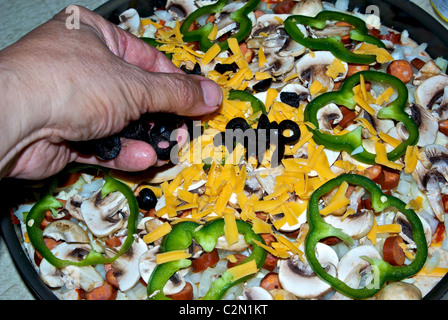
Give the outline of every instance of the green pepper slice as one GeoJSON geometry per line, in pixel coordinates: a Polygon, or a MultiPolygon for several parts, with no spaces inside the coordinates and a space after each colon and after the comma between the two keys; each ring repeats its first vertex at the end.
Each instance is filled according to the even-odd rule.
{"type": "Polygon", "coordinates": [[[340,135],[334,135],[320,131],[317,114],[319,109],[331,103],[344,106],[350,109],[354,109],[357,103],[355,102],[353,89],[360,81],[361,74],[367,81],[371,81],[393,86],[398,94],[398,97],[387,106],[382,108],[377,115],[379,119],[391,119],[398,122],[402,122],[409,134],[408,138],[395,148],[387,153],[387,156],[390,161],[395,161],[405,154],[406,150],[409,145],[414,145],[418,142],[419,136],[418,126],[411,116],[404,111],[408,100],[408,90],[402,81],[395,77],[386,73],[375,71],[362,71],[350,76],[343,84],[339,90],[325,93],[320,95],[308,103],[304,111],[304,120],[313,124],[314,128],[309,126],[313,134],[313,138],[316,143],[323,145],[327,148],[336,151],[345,151],[351,155],[354,159],[367,164],[375,164],[376,155],[365,150],[362,146],[361,126],[350,132],[340,135]]]}
{"type": "Polygon", "coordinates": [[[371,297],[376,294],[387,281],[398,281],[416,274],[424,265],[426,261],[428,252],[427,244],[422,224],[416,213],[411,209],[407,209],[405,203],[401,200],[393,196],[385,194],[378,185],[366,177],[355,174],[343,174],[327,182],[320,187],[311,195],[308,210],[308,221],[310,229],[305,241],[305,252],[308,262],[315,273],[323,280],[329,284],[335,289],[343,294],[355,299],[363,299],[371,297]],[[392,207],[397,209],[405,215],[411,226],[413,239],[417,247],[415,258],[410,264],[403,266],[393,266],[381,259],[377,259],[365,258],[371,265],[377,267],[372,269],[374,273],[374,280],[369,284],[362,288],[352,288],[342,281],[327,273],[320,263],[317,258],[315,249],[318,242],[325,238],[334,236],[348,243],[353,243],[353,239],[339,229],[332,226],[324,221],[319,211],[319,201],[321,197],[343,183],[343,182],[364,187],[371,194],[372,206],[374,211],[379,212],[387,208],[392,207]],[[375,277],[377,280],[374,284],[375,277]]]}
{"type": "Polygon", "coordinates": [[[35,204],[27,215],[26,220],[26,225],[27,231],[30,241],[36,250],[51,264],[57,268],[60,268],[72,265],[81,267],[90,265],[110,263],[114,261],[121,255],[129,250],[134,240],[134,234],[136,233],[139,208],[136,198],[132,190],[125,184],[115,179],[108,174],[105,169],[97,168],[106,172],[105,182],[101,190],[101,195],[103,198],[113,191],[121,192],[127,200],[129,207],[129,215],[127,223],[127,228],[128,234],[119,251],[112,257],[108,258],[101,253],[96,251],[92,248],[86,257],[80,261],[74,261],[57,258],[45,244],[43,237],[43,233],[40,226],[45,216],[46,211],[54,209],[55,210],[63,207],[63,204],[54,197],[53,193],[59,178],[55,178],[48,192],[35,204]]]}
{"type": "MultiPolygon", "coordinates": [[[[215,42],[211,41],[208,37],[213,29],[213,23],[209,23],[195,30],[188,31],[191,25],[199,18],[205,15],[210,14],[220,13],[229,1],[230,0],[218,0],[216,3],[202,7],[193,12],[185,19],[180,28],[180,31],[183,35],[183,40],[186,42],[191,42],[198,41],[199,43],[200,50],[206,52],[209,48],[213,46],[215,42]]],[[[230,14],[230,19],[231,19],[239,24],[239,31],[230,37],[235,38],[240,42],[250,33],[252,27],[252,22],[248,16],[259,4],[260,0],[249,0],[242,8],[230,14]]],[[[226,40],[219,43],[222,52],[228,48],[228,44],[226,40]]]]}
{"type": "Polygon", "coordinates": [[[340,36],[333,36],[322,38],[311,38],[304,34],[298,26],[299,24],[319,29],[324,29],[328,21],[337,21],[346,22],[350,24],[355,28],[350,31],[350,39],[365,42],[375,45],[381,48],[385,48],[384,43],[379,39],[373,36],[369,35],[365,22],[361,19],[349,14],[333,11],[322,11],[314,17],[310,17],[301,15],[293,15],[287,18],[284,23],[285,30],[290,36],[294,40],[300,44],[312,50],[323,50],[332,52],[334,56],[341,60],[349,63],[364,64],[371,64],[376,62],[376,56],[372,55],[356,54],[346,48],[343,43],[340,36]]]}
{"type": "MultiPolygon", "coordinates": [[[[217,219],[203,225],[193,222],[187,221],[176,224],[168,235],[163,238],[161,245],[161,252],[165,252],[175,250],[186,250],[192,243],[193,239],[203,248],[205,252],[211,252],[215,247],[219,237],[224,235],[224,219],[217,219]]],[[[148,283],[147,291],[150,299],[159,300],[163,300],[170,299],[163,294],[163,288],[171,276],[180,269],[187,267],[191,264],[191,260],[187,259],[182,259],[158,265],[152,273],[148,283]]],[[[244,234],[245,241],[252,246],[252,253],[241,263],[245,263],[255,259],[258,268],[262,267],[267,256],[267,252],[253,241],[254,240],[264,243],[263,238],[252,230],[251,224],[241,220],[236,220],[237,227],[239,233],[244,234]]],[[[216,300],[221,299],[229,288],[246,280],[249,276],[238,279],[234,281],[232,275],[228,272],[224,272],[221,277],[213,282],[208,292],[202,299],[205,300],[216,300]]]]}
{"type": "Polygon", "coordinates": [[[266,110],[265,106],[262,101],[257,98],[250,93],[242,90],[230,90],[228,96],[227,100],[238,100],[243,101],[250,102],[251,106],[252,109],[254,114],[260,111],[263,113],[261,114],[266,114],[266,110]]]}

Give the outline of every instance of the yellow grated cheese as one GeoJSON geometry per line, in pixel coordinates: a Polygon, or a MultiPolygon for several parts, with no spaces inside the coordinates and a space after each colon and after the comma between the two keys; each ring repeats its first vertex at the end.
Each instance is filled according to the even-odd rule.
{"type": "Polygon", "coordinates": [[[332,213],[333,212],[345,207],[346,206],[350,204],[350,201],[345,195],[336,199],[334,197],[327,206],[320,210],[321,215],[325,215],[324,216],[332,213]]]}
{"type": "Polygon", "coordinates": [[[356,103],[367,112],[371,115],[375,115],[375,111],[374,110],[363,98],[363,97],[358,94],[355,94],[353,98],[356,103]]]}
{"type": "Polygon", "coordinates": [[[164,222],[164,223],[143,237],[143,241],[146,243],[151,243],[161,238],[170,232],[171,232],[172,228],[170,224],[168,222],[164,222]]]}
{"type": "Polygon", "coordinates": [[[349,216],[356,213],[353,208],[349,208],[343,215],[341,218],[341,221],[343,221],[349,216]]]}
{"type": "Polygon", "coordinates": [[[190,258],[191,254],[188,253],[183,250],[175,250],[173,251],[166,252],[164,253],[160,253],[156,255],[156,260],[157,264],[161,264],[173,261],[190,258]]]}
{"type": "Polygon", "coordinates": [[[283,236],[275,234],[274,236],[276,237],[277,241],[284,245],[292,252],[302,257],[303,253],[299,248],[299,244],[297,243],[293,243],[283,236]]]}
{"type": "Polygon", "coordinates": [[[231,254],[229,255],[227,255],[226,258],[229,262],[234,263],[238,261],[236,257],[234,256],[236,255],[231,254]]]}
{"type": "Polygon", "coordinates": [[[400,170],[404,167],[402,165],[388,160],[388,159],[385,146],[382,143],[378,142],[375,145],[376,156],[375,161],[376,163],[381,164],[393,169],[400,170]]]}
{"type": "Polygon", "coordinates": [[[383,132],[379,132],[378,137],[388,144],[394,147],[396,147],[401,144],[401,141],[383,132]]]}
{"type": "Polygon", "coordinates": [[[272,228],[270,224],[260,219],[254,219],[252,222],[252,229],[255,233],[259,234],[264,233],[272,233],[272,228]]]}
{"type": "Polygon", "coordinates": [[[279,17],[278,16],[274,16],[274,19],[278,22],[283,25],[284,21],[279,17]]]}
{"type": "Polygon", "coordinates": [[[226,240],[229,245],[231,245],[237,242],[238,240],[238,231],[235,217],[233,213],[229,214],[224,214],[224,233],[226,240]]]}
{"type": "Polygon", "coordinates": [[[380,48],[372,44],[366,43],[362,43],[360,47],[355,50],[354,49],[354,53],[359,54],[364,54],[375,55],[376,57],[377,62],[382,63],[393,61],[394,59],[391,55],[386,49],[382,48],[380,48]]]}
{"type": "Polygon", "coordinates": [[[404,169],[406,174],[407,173],[412,173],[415,169],[417,165],[419,158],[419,151],[417,146],[408,146],[406,150],[404,161],[405,165],[404,169]]]}
{"type": "Polygon", "coordinates": [[[377,241],[377,223],[375,218],[373,221],[373,224],[371,228],[367,234],[366,237],[371,241],[373,245],[376,245],[377,241]]]}
{"type": "Polygon", "coordinates": [[[259,71],[255,72],[255,80],[259,81],[271,78],[273,77],[267,72],[257,72],[259,71]]]}
{"type": "Polygon", "coordinates": [[[259,271],[258,270],[255,260],[250,260],[249,262],[243,263],[229,269],[226,272],[231,274],[233,277],[232,281],[235,281],[242,278],[255,273],[259,271]]]}
{"type": "Polygon", "coordinates": [[[394,91],[392,87],[390,87],[388,88],[378,96],[375,103],[380,106],[384,104],[382,103],[389,102],[390,98],[394,93],[394,91]]]}
{"type": "Polygon", "coordinates": [[[400,241],[399,246],[402,248],[405,255],[409,260],[413,260],[415,259],[415,255],[411,252],[410,251],[408,247],[405,243],[401,242],[400,241]]]}
{"type": "Polygon", "coordinates": [[[326,92],[327,90],[327,88],[322,85],[318,80],[314,80],[310,86],[309,89],[310,94],[314,96],[315,95],[326,92]]]}
{"type": "Polygon", "coordinates": [[[367,129],[372,136],[376,136],[378,134],[377,132],[369,121],[365,118],[358,118],[354,120],[361,123],[363,126],[363,127],[367,129]]]}
{"type": "Polygon", "coordinates": [[[219,45],[218,44],[214,44],[213,46],[208,49],[204,56],[202,60],[202,64],[205,65],[209,63],[220,53],[221,49],[219,45]]]}
{"type": "Polygon", "coordinates": [[[298,73],[294,73],[292,74],[291,74],[286,77],[281,81],[283,82],[288,82],[293,79],[298,78],[298,73]]]}
{"type": "Polygon", "coordinates": [[[278,254],[276,250],[271,247],[268,246],[262,243],[261,242],[254,239],[252,241],[257,245],[261,247],[268,252],[275,256],[278,256],[278,254]]]}
{"type": "Polygon", "coordinates": [[[336,79],[341,73],[345,73],[346,69],[344,65],[341,61],[341,60],[335,58],[330,66],[327,66],[326,76],[327,74],[327,76],[333,78],[331,79],[336,79]]]}
{"type": "Polygon", "coordinates": [[[363,75],[361,73],[360,78],[360,83],[361,91],[364,101],[368,101],[368,97],[367,93],[365,80],[363,75]]]}
{"type": "Polygon", "coordinates": [[[208,34],[208,39],[212,41],[214,41],[216,39],[218,31],[218,26],[219,25],[215,24],[214,23],[213,28],[209,35],[208,34]]]}
{"type": "Polygon", "coordinates": [[[397,224],[389,224],[385,225],[381,225],[377,226],[377,228],[376,232],[379,233],[400,233],[401,231],[401,225],[397,224]]]}
{"type": "Polygon", "coordinates": [[[407,209],[412,209],[415,211],[420,211],[423,207],[423,203],[424,199],[420,196],[419,196],[415,199],[411,199],[409,203],[404,207],[407,209]]]}
{"type": "Polygon", "coordinates": [[[274,200],[258,200],[254,202],[253,206],[253,210],[256,212],[269,212],[277,208],[278,207],[287,200],[289,199],[289,194],[284,194],[274,200]]]}
{"type": "Polygon", "coordinates": [[[268,66],[267,60],[263,50],[263,48],[261,45],[258,52],[258,61],[259,67],[263,68],[264,67],[268,66]]]}
{"type": "Polygon", "coordinates": [[[429,268],[425,266],[425,267],[420,270],[416,275],[419,276],[426,276],[437,277],[441,277],[445,276],[448,272],[448,268],[442,267],[437,267],[433,268],[430,270],[428,270],[429,268]]]}

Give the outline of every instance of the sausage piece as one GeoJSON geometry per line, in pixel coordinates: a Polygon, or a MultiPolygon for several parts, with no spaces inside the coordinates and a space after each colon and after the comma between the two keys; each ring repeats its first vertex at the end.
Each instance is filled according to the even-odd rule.
{"type": "Polygon", "coordinates": [[[282,287],[280,283],[278,273],[274,272],[268,272],[261,281],[260,284],[261,287],[269,291],[275,289],[282,289],[282,287]]]}
{"type": "Polygon", "coordinates": [[[218,252],[215,248],[214,250],[208,253],[209,252],[202,253],[198,258],[193,260],[192,263],[192,268],[194,273],[200,272],[206,270],[207,268],[215,266],[218,262],[219,260],[219,256],[218,252]]]}
{"type": "Polygon", "coordinates": [[[174,300],[193,300],[193,288],[191,283],[187,282],[186,283],[186,284],[182,290],[180,292],[170,295],[166,296],[174,300]]]}
{"type": "Polygon", "coordinates": [[[404,83],[408,83],[412,80],[413,76],[413,71],[412,64],[406,60],[393,60],[388,66],[386,72],[398,78],[404,83]]]}
{"type": "Polygon", "coordinates": [[[400,248],[400,243],[404,243],[403,239],[399,236],[390,236],[384,241],[383,250],[383,257],[385,261],[394,266],[403,266],[405,261],[405,255],[403,250],[401,246],[400,248]]]}
{"type": "Polygon", "coordinates": [[[103,282],[105,283],[101,286],[96,288],[89,292],[86,292],[85,295],[86,300],[115,300],[117,296],[117,290],[111,285],[107,282],[103,282]]]}

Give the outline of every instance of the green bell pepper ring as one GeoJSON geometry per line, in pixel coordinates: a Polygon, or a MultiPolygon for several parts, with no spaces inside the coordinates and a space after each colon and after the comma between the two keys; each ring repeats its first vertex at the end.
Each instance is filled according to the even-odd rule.
{"type": "Polygon", "coordinates": [[[346,22],[350,24],[355,28],[350,31],[350,38],[357,41],[366,42],[377,46],[381,48],[385,48],[384,43],[379,39],[373,36],[369,35],[365,22],[361,19],[349,14],[333,11],[322,11],[313,17],[298,15],[293,15],[287,18],[284,23],[285,30],[290,36],[294,40],[300,44],[312,50],[322,50],[332,52],[334,56],[341,60],[349,63],[364,64],[371,64],[376,62],[376,56],[372,55],[356,54],[346,48],[343,43],[340,36],[333,36],[322,38],[313,38],[309,37],[302,32],[298,26],[298,24],[312,27],[318,29],[323,29],[327,26],[327,21],[337,21],[346,22]]]}
{"type": "MultiPolygon", "coordinates": [[[[213,23],[209,23],[195,30],[188,31],[191,25],[199,18],[205,15],[210,14],[220,13],[229,1],[227,0],[218,0],[216,3],[199,8],[188,16],[183,22],[180,28],[180,31],[183,35],[183,40],[186,42],[191,42],[198,41],[199,43],[200,50],[206,52],[209,48],[213,46],[215,42],[211,41],[208,37],[213,29],[213,23]]],[[[249,0],[243,7],[230,14],[230,19],[231,19],[239,24],[239,29],[237,33],[231,36],[232,38],[236,38],[240,43],[250,32],[252,28],[252,22],[248,16],[259,4],[260,0],[249,0]]],[[[228,44],[226,40],[219,43],[221,51],[228,49],[228,44]]]]}
{"type": "Polygon", "coordinates": [[[57,258],[45,244],[43,237],[43,233],[40,226],[45,216],[46,211],[51,210],[55,210],[63,207],[63,204],[53,196],[53,192],[57,184],[57,178],[52,184],[48,193],[35,204],[27,215],[26,220],[26,225],[27,231],[30,241],[36,250],[51,264],[57,268],[65,267],[70,265],[79,266],[86,266],[90,265],[110,263],[114,261],[122,254],[128,251],[133,242],[137,227],[137,220],[139,209],[136,198],[132,190],[125,184],[117,180],[106,173],[105,182],[101,190],[101,196],[104,197],[110,193],[116,191],[120,192],[126,197],[129,208],[129,215],[127,223],[128,234],[120,249],[115,256],[108,258],[96,251],[92,248],[86,257],[80,261],[74,261],[57,258]]]}
{"type": "Polygon", "coordinates": [[[416,274],[424,265],[426,261],[428,252],[427,244],[422,224],[420,219],[414,211],[410,209],[406,209],[406,204],[398,198],[383,193],[380,187],[371,180],[366,177],[355,174],[344,174],[330,180],[317,189],[310,197],[308,211],[308,221],[310,229],[305,241],[305,252],[308,262],[315,273],[323,280],[329,284],[336,290],[343,294],[355,299],[363,299],[371,297],[376,294],[387,281],[398,281],[416,274]],[[381,259],[364,258],[373,266],[374,281],[362,288],[352,288],[342,281],[327,273],[318,261],[315,249],[318,242],[323,239],[329,237],[334,236],[349,243],[353,242],[352,238],[324,221],[319,211],[319,201],[321,197],[343,183],[343,182],[364,187],[371,194],[372,206],[374,211],[379,212],[392,206],[405,215],[411,226],[413,239],[417,247],[415,258],[410,264],[403,266],[393,266],[381,259]]]}
{"type": "Polygon", "coordinates": [[[250,102],[251,106],[252,109],[254,114],[260,111],[264,114],[266,114],[266,108],[262,101],[257,98],[250,93],[242,90],[230,90],[227,99],[230,100],[239,100],[243,101],[250,102]]]}
{"type": "MultiPolygon", "coordinates": [[[[186,250],[192,243],[193,239],[202,247],[205,252],[211,252],[215,247],[219,237],[224,235],[224,219],[217,219],[202,225],[192,222],[182,222],[175,225],[170,233],[163,238],[161,245],[161,252],[165,252],[175,250],[186,250]]],[[[158,265],[152,273],[148,283],[148,296],[155,300],[170,299],[163,294],[163,288],[171,276],[180,269],[187,267],[191,264],[191,260],[187,259],[182,259],[165,263],[158,265]]],[[[263,238],[252,230],[251,224],[241,220],[236,220],[237,227],[239,233],[244,234],[245,242],[253,246],[252,253],[242,263],[254,260],[256,261],[257,268],[261,268],[263,265],[267,256],[267,252],[253,241],[254,240],[264,243],[263,238]]],[[[219,279],[213,282],[208,292],[202,299],[207,300],[214,300],[221,299],[229,288],[246,280],[249,276],[238,279],[233,282],[233,276],[228,272],[224,272],[219,279]]]]}
{"type": "Polygon", "coordinates": [[[406,150],[409,145],[414,145],[418,142],[419,136],[418,126],[411,116],[404,111],[408,100],[408,90],[401,80],[391,75],[382,72],[374,71],[363,71],[350,76],[343,84],[339,90],[325,93],[320,95],[308,103],[304,111],[304,120],[313,124],[314,128],[309,127],[313,134],[313,138],[316,143],[323,145],[327,148],[336,151],[345,151],[350,154],[354,159],[367,164],[375,164],[376,155],[365,150],[362,146],[361,126],[350,132],[340,135],[334,135],[320,131],[317,114],[319,109],[331,103],[345,106],[350,109],[354,109],[356,105],[353,89],[360,81],[361,74],[367,81],[371,81],[393,86],[398,94],[398,97],[387,106],[383,108],[378,112],[377,117],[381,119],[391,119],[398,122],[402,122],[406,128],[409,134],[408,138],[395,148],[387,153],[387,156],[390,161],[395,161],[405,154],[406,150]]]}

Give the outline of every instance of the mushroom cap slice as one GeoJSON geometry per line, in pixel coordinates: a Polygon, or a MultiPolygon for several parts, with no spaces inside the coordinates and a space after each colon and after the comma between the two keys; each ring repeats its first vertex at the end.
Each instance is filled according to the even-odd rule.
{"type": "MultiPolygon", "coordinates": [[[[282,288],[290,292],[299,298],[308,298],[310,299],[319,297],[331,290],[331,286],[319,278],[312,270],[307,262],[303,262],[294,257],[279,261],[279,278],[282,288]]],[[[316,252],[318,260],[330,275],[336,277],[336,268],[339,261],[337,254],[331,247],[322,243],[318,243],[316,247],[316,252]]]]}
{"type": "Polygon", "coordinates": [[[145,242],[141,239],[137,237],[134,241],[130,249],[126,252],[119,256],[111,265],[118,283],[120,290],[124,291],[128,290],[134,286],[138,282],[140,278],[140,272],[139,267],[140,257],[149,250],[145,242]]]}
{"type": "Polygon", "coordinates": [[[127,202],[125,196],[119,192],[114,192],[110,193],[104,198],[101,197],[101,190],[99,190],[86,200],[82,204],[80,209],[84,220],[91,233],[98,237],[105,237],[112,234],[124,226],[127,220],[125,216],[128,215],[128,208],[125,207],[127,202]]]}
{"type": "Polygon", "coordinates": [[[303,15],[312,17],[316,16],[319,12],[323,10],[323,5],[321,1],[322,0],[301,0],[303,1],[298,1],[291,10],[291,14],[296,15],[303,15]]]}
{"type": "MultiPolygon", "coordinates": [[[[104,280],[95,268],[91,266],[85,266],[81,267],[69,265],[69,266],[59,269],[50,264],[46,259],[43,259],[39,267],[39,274],[42,280],[49,286],[53,288],[61,287],[65,285],[68,288],[80,288],[88,292],[103,284],[104,280]]],[[[64,242],[51,249],[52,253],[59,258],[65,260],[80,261],[87,255],[90,250],[90,245],[86,244],[69,244],[64,242]]]]}
{"type": "Polygon", "coordinates": [[[344,118],[340,109],[336,104],[332,103],[329,104],[321,108],[317,111],[317,117],[319,125],[319,129],[323,131],[328,133],[333,134],[333,125],[335,125],[344,118]]]}
{"type": "Polygon", "coordinates": [[[120,19],[119,27],[137,36],[139,36],[142,30],[142,27],[140,17],[138,13],[134,8],[130,8],[119,15],[119,21],[120,19]]]}
{"type": "Polygon", "coordinates": [[[410,283],[403,282],[392,282],[386,285],[379,293],[376,298],[376,300],[422,300],[422,293],[419,288],[414,285],[410,283]]]}
{"type": "Polygon", "coordinates": [[[414,95],[416,103],[429,110],[430,110],[434,117],[439,121],[448,119],[448,76],[444,75],[436,75],[422,82],[417,88],[414,95]],[[436,101],[442,99],[437,108],[435,108],[436,101]]]}
{"type": "MultiPolygon", "coordinates": [[[[429,110],[418,105],[413,104],[408,107],[412,117],[418,125],[419,131],[419,140],[416,146],[422,147],[435,142],[439,128],[437,120],[434,117],[429,110]]],[[[409,135],[406,128],[400,121],[397,125],[397,133],[403,140],[407,139],[409,135]]]]}
{"type": "Polygon", "coordinates": [[[58,241],[62,240],[69,243],[90,243],[88,235],[85,230],[81,228],[78,224],[70,220],[57,220],[47,225],[43,231],[43,236],[52,238],[58,241]]]}
{"type": "Polygon", "coordinates": [[[259,286],[253,286],[255,287],[250,287],[244,290],[241,297],[241,300],[273,300],[273,297],[269,291],[259,286]]]}
{"type": "Polygon", "coordinates": [[[381,256],[375,247],[371,245],[362,245],[352,249],[345,254],[340,260],[337,268],[338,274],[338,278],[343,281],[348,285],[354,288],[358,288],[363,276],[364,271],[370,267],[370,263],[366,261],[363,257],[377,258],[381,259],[381,256]]]}
{"type": "Polygon", "coordinates": [[[324,217],[324,221],[333,226],[340,229],[345,233],[355,239],[359,239],[365,236],[369,231],[373,225],[374,221],[374,215],[372,210],[366,210],[362,209],[361,212],[349,215],[343,220],[342,220],[340,216],[330,215],[324,217]]]}
{"type": "Polygon", "coordinates": [[[428,144],[421,148],[420,152],[424,157],[425,160],[423,164],[428,168],[434,168],[443,175],[446,181],[448,181],[448,149],[444,146],[436,144],[428,144]]]}

